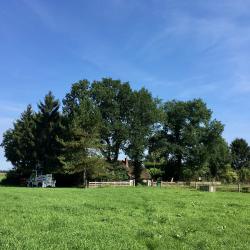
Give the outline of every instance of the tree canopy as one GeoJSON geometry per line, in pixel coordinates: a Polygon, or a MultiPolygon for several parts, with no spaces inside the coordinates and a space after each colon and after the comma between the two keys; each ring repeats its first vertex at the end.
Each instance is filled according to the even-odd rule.
{"type": "Polygon", "coordinates": [[[234,169],[240,169],[246,167],[250,167],[250,148],[247,142],[242,138],[237,138],[231,143],[230,147],[232,158],[232,165],[234,169]]]}
{"type": "Polygon", "coordinates": [[[1,146],[5,149],[5,158],[13,164],[15,173],[19,176],[27,176],[35,169],[39,169],[46,173],[56,173],[80,176],[85,186],[87,179],[103,178],[110,179],[134,177],[136,183],[140,182],[142,170],[149,168],[148,172],[155,178],[182,180],[194,180],[201,176],[206,179],[213,178],[221,178],[230,179],[232,175],[236,175],[245,180],[249,177],[249,165],[250,154],[249,146],[244,139],[235,139],[229,147],[222,135],[225,126],[219,121],[212,118],[212,112],[203,100],[197,99],[186,101],[173,100],[164,102],[156,98],[145,88],[133,90],[128,82],[124,82],[110,78],[104,78],[98,81],[81,80],[72,84],[70,91],[63,98],[61,107],[58,99],[50,91],[38,105],[35,112],[30,105],[21,115],[19,119],[14,122],[13,127],[4,133],[1,146]],[[129,158],[130,170],[123,166],[119,159],[121,153],[129,158]]]}
{"type": "Polygon", "coordinates": [[[134,92],[131,101],[133,107],[130,114],[129,125],[128,142],[125,151],[130,158],[133,162],[134,170],[133,168],[133,172],[136,182],[140,181],[140,176],[142,169],[142,165],[145,155],[145,151],[148,147],[149,139],[152,134],[154,126],[159,120],[159,113],[157,105],[158,100],[154,99],[150,93],[146,89],[142,88],[141,90],[134,92]]]}
{"type": "Polygon", "coordinates": [[[59,139],[62,135],[63,131],[62,124],[62,119],[61,115],[59,111],[60,105],[59,100],[56,100],[51,91],[45,97],[43,103],[41,100],[38,105],[38,111],[36,115],[36,128],[35,132],[36,138],[36,151],[37,155],[38,167],[44,172],[51,172],[53,173],[59,171],[61,166],[60,164],[59,157],[61,153],[62,147],[59,139]]]}
{"type": "Polygon", "coordinates": [[[88,85],[88,81],[81,81],[78,83],[72,85],[71,92],[67,94],[64,100],[64,107],[63,107],[65,123],[65,128],[64,138],[62,139],[63,153],[60,158],[63,166],[63,170],[67,173],[80,173],[83,177],[83,185],[86,186],[86,181],[87,175],[89,175],[99,168],[104,162],[101,158],[99,153],[101,149],[101,144],[99,139],[100,121],[100,113],[92,101],[87,91],[88,85]]]}
{"type": "Polygon", "coordinates": [[[13,128],[6,131],[3,136],[3,140],[1,146],[4,147],[6,159],[12,163],[15,169],[21,176],[25,176],[31,172],[33,167],[37,164],[36,143],[36,138],[35,133],[36,127],[35,118],[35,114],[32,109],[31,105],[28,105],[26,110],[22,113],[20,118],[14,123],[13,128]]]}
{"type": "Polygon", "coordinates": [[[129,133],[129,122],[130,114],[132,107],[132,97],[133,93],[130,87],[129,83],[123,83],[119,80],[113,80],[109,78],[105,78],[100,81],[94,81],[92,85],[91,92],[91,96],[94,102],[99,109],[101,114],[101,140],[105,147],[103,152],[106,158],[110,162],[116,162],[118,159],[120,151],[124,149],[127,142],[128,137],[129,133]]]}
{"type": "Polygon", "coordinates": [[[149,154],[154,154],[164,158],[166,166],[165,167],[165,173],[166,177],[178,180],[188,178],[195,178],[199,175],[209,174],[209,167],[212,162],[212,151],[214,151],[217,146],[218,142],[222,143],[222,138],[223,126],[219,121],[211,120],[212,112],[201,99],[196,99],[191,101],[178,101],[174,100],[165,103],[163,109],[165,116],[162,124],[162,128],[155,133],[151,140],[149,154]]]}

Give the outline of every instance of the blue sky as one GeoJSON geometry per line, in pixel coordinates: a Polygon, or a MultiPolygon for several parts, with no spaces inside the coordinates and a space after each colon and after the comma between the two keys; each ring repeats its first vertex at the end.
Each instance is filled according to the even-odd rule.
{"type": "MultiPolygon", "coordinates": [[[[36,107],[37,103],[50,89],[60,100],[70,88],[71,83],[84,78],[91,80],[107,77],[118,78],[124,81],[129,81],[133,88],[147,87],[154,95],[166,100],[175,99],[186,100],[194,98],[203,98],[214,112],[214,117],[222,121],[225,125],[224,137],[229,142],[236,137],[242,137],[250,141],[249,127],[250,117],[250,0],[212,0],[208,1],[192,0],[160,0],[98,0],[75,0],[71,1],[61,0],[0,0],[0,141],[4,131],[9,128],[29,103],[36,107]]],[[[1,148],[0,153],[0,169],[6,169],[11,166],[5,160],[1,148]]]]}

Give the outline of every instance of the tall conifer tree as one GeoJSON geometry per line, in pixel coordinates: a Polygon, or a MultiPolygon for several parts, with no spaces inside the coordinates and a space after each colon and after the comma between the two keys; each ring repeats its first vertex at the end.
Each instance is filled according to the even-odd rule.
{"type": "Polygon", "coordinates": [[[25,176],[29,175],[36,165],[37,163],[37,159],[35,143],[35,130],[36,126],[35,121],[35,115],[32,109],[31,105],[28,105],[27,109],[22,113],[20,118],[14,124],[13,128],[6,131],[3,136],[3,143],[0,145],[4,147],[6,159],[11,162],[15,169],[21,176],[25,176]]]}
{"type": "Polygon", "coordinates": [[[62,122],[62,118],[59,111],[60,105],[59,100],[56,100],[51,91],[45,97],[43,102],[41,102],[37,105],[39,110],[36,119],[36,125],[37,123],[36,132],[36,148],[38,160],[38,167],[45,173],[54,173],[59,171],[61,166],[60,164],[59,157],[61,153],[62,147],[60,140],[63,134],[62,122]]]}

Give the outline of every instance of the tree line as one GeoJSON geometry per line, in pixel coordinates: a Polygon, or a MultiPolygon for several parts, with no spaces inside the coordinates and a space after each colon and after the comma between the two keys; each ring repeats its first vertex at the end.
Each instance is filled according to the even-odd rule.
{"type": "Polygon", "coordinates": [[[6,159],[12,163],[14,169],[9,172],[9,178],[27,178],[35,169],[40,170],[44,173],[51,173],[63,176],[74,176],[74,179],[81,180],[85,186],[87,180],[105,179],[109,180],[129,178],[127,170],[120,163],[117,157],[122,153],[128,157],[132,166],[132,174],[138,184],[141,179],[141,172],[146,167],[152,178],[156,178],[180,180],[192,180],[201,177],[208,179],[224,179],[228,181],[249,180],[250,176],[250,149],[245,139],[235,139],[229,147],[222,135],[225,126],[219,121],[212,119],[212,112],[200,98],[188,101],[178,101],[174,100],[165,102],[156,98],[146,89],[133,90],[128,82],[123,82],[109,78],[103,78],[102,80],[90,82],[84,79],[71,85],[70,91],[64,97],[61,104],[50,91],[39,104],[35,112],[30,104],[22,114],[19,119],[14,122],[13,127],[4,133],[1,145],[4,149],[6,159]]]}

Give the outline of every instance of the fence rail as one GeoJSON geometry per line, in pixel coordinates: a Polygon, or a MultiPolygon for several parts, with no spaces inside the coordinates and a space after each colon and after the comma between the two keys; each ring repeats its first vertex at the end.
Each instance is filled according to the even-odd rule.
{"type": "Polygon", "coordinates": [[[200,182],[191,182],[188,184],[192,187],[195,187],[204,185],[208,185],[219,186],[223,183],[216,181],[213,182],[212,180],[211,182],[207,181],[202,181],[200,182]]]}
{"type": "Polygon", "coordinates": [[[188,184],[185,182],[165,182],[161,181],[161,186],[165,187],[170,186],[185,186],[188,184]]]}
{"type": "MultiPolygon", "coordinates": [[[[197,187],[207,185],[220,186],[221,184],[221,182],[203,182],[183,182],[185,181],[173,182],[161,181],[160,184],[163,187],[177,186],[182,187],[192,187],[199,188],[197,187]]],[[[156,182],[152,182],[150,179],[148,182],[148,186],[157,186],[157,180],[156,182]]]]}
{"type": "Polygon", "coordinates": [[[121,181],[105,182],[89,182],[88,185],[89,188],[102,187],[110,186],[115,187],[124,187],[133,186],[135,185],[134,180],[129,180],[131,181],[121,181]]]}
{"type": "MultiPolygon", "coordinates": [[[[150,180],[148,180],[145,184],[152,187],[156,187],[156,186],[165,188],[170,187],[175,187],[192,188],[201,189],[201,188],[206,186],[211,187],[213,187],[214,190],[219,191],[240,192],[250,192],[250,184],[242,184],[244,183],[236,184],[224,184],[220,182],[208,182],[210,181],[204,182],[163,182],[165,181],[158,182],[154,182],[150,180]]],[[[135,186],[135,184],[134,180],[129,180],[131,181],[116,181],[96,182],[89,182],[88,185],[89,188],[108,187],[131,187],[135,186]]]]}
{"type": "Polygon", "coordinates": [[[249,193],[250,191],[250,184],[244,183],[241,183],[237,184],[223,184],[217,187],[217,191],[228,192],[244,192],[249,193]]]}

